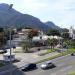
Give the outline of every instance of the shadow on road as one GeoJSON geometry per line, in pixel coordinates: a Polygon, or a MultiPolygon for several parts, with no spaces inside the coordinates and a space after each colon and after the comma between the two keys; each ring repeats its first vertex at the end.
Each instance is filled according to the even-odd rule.
{"type": "Polygon", "coordinates": [[[6,66],[0,67],[0,75],[24,75],[26,74],[22,71],[20,70],[22,69],[16,68],[18,67],[12,64],[14,63],[10,64],[8,61],[8,64],[6,66]]]}

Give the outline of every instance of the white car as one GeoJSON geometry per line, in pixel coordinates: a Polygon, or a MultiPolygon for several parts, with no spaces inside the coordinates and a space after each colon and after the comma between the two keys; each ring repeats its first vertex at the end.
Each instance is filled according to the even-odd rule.
{"type": "Polygon", "coordinates": [[[51,69],[55,67],[57,67],[51,62],[47,62],[41,65],[42,70],[43,69],[51,69]]]}

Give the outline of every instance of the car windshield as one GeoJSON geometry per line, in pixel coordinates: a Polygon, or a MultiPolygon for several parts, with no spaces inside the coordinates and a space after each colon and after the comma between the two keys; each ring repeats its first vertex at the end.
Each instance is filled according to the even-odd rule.
{"type": "Polygon", "coordinates": [[[52,64],[52,62],[46,62],[46,64],[52,64]]]}
{"type": "Polygon", "coordinates": [[[27,67],[31,64],[27,64],[23,67],[27,67]]]}

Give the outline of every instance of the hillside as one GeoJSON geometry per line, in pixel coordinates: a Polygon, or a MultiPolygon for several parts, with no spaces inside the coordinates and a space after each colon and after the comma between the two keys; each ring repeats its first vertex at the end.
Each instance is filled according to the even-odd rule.
{"type": "Polygon", "coordinates": [[[2,3],[1,5],[0,3],[0,27],[9,27],[13,26],[18,28],[19,27],[24,27],[22,28],[27,27],[29,27],[38,29],[43,31],[45,32],[49,31],[47,30],[53,27],[55,28],[58,26],[55,27],[55,25],[51,24],[51,26],[48,25],[42,22],[37,18],[33,16],[27,14],[23,14],[12,8],[13,9],[9,9],[9,5],[7,4],[2,3]]]}
{"type": "Polygon", "coordinates": [[[54,22],[48,21],[44,23],[46,24],[46,25],[53,29],[57,29],[60,30],[61,28],[53,23],[54,22]]]}

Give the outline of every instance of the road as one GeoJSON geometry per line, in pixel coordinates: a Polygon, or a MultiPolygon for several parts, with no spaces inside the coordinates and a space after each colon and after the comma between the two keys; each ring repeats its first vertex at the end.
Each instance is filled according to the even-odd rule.
{"type": "MultiPolygon", "coordinates": [[[[57,58],[50,61],[53,62],[56,66],[57,67],[52,69],[46,70],[42,70],[40,67],[40,66],[42,63],[41,64],[37,64],[38,68],[38,69],[32,71],[26,72],[22,72],[21,69],[17,69],[12,72],[12,75],[66,75],[71,72],[75,71],[75,56],[72,56],[68,55],[68,56],[57,58]]],[[[10,75],[10,73],[8,72],[4,74],[0,74],[1,75],[10,75]]]]}
{"type": "Polygon", "coordinates": [[[51,62],[53,62],[56,66],[56,68],[47,70],[41,70],[40,66],[42,63],[37,65],[40,67],[36,70],[28,72],[25,72],[26,75],[66,75],[71,72],[75,71],[75,56],[69,56],[71,55],[65,57],[61,57],[56,59],[51,60],[51,62]]]}

